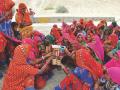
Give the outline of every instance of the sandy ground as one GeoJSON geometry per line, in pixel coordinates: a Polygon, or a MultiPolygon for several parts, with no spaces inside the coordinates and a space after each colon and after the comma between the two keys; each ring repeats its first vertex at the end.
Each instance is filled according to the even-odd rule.
{"type": "MultiPolygon", "coordinates": [[[[56,14],[57,15],[55,12],[56,8],[59,6],[65,6],[68,10],[69,11],[68,16],[69,14],[73,15],[86,16],[111,16],[120,17],[120,7],[119,9],[120,0],[113,0],[115,1],[111,0],[34,0],[36,1],[31,0],[27,1],[29,0],[20,0],[18,1],[23,1],[27,3],[29,7],[30,7],[35,11],[37,16],[43,15],[45,14],[50,15],[48,14],[52,15],[56,14]],[[49,9],[45,10],[46,8],[50,8],[49,9]]],[[[18,0],[15,1],[17,2],[16,6],[17,8],[18,0]]]]}

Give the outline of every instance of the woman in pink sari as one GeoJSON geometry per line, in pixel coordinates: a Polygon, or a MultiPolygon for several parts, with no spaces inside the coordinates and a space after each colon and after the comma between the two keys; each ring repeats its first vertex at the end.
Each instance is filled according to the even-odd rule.
{"type": "Polygon", "coordinates": [[[75,48],[77,48],[77,44],[78,46],[79,44],[76,37],[75,36],[70,27],[71,26],[65,25],[67,26],[63,28],[62,32],[63,38],[67,39],[73,46],[75,48]]]}
{"type": "Polygon", "coordinates": [[[93,50],[97,57],[99,59],[103,61],[104,61],[104,51],[103,44],[101,42],[100,38],[96,35],[92,37],[95,38],[93,39],[95,40],[89,43],[88,44],[89,47],[93,50]]]}
{"type": "Polygon", "coordinates": [[[120,67],[120,50],[118,51],[116,52],[118,53],[115,53],[113,58],[107,63],[105,65],[106,68],[116,67],[120,67]]]}

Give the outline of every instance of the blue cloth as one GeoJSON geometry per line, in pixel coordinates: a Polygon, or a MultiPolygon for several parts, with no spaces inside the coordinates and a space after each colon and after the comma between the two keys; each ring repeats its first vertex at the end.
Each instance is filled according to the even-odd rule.
{"type": "Polygon", "coordinates": [[[63,90],[58,86],[57,86],[53,89],[56,90],[63,90]]]}
{"type": "Polygon", "coordinates": [[[0,70],[0,80],[3,76],[3,74],[0,70]]]}
{"type": "Polygon", "coordinates": [[[0,32],[2,32],[7,35],[12,37],[13,36],[13,32],[11,26],[11,20],[7,20],[9,21],[5,21],[1,23],[0,24],[0,32]]]}
{"type": "MultiPolygon", "coordinates": [[[[90,85],[90,90],[94,90],[94,81],[93,77],[88,74],[90,74],[88,70],[80,67],[76,67],[73,71],[72,69],[72,73],[76,76],[84,83],[86,83],[90,85]]],[[[56,85],[55,90],[63,90],[59,87],[61,86],[57,86],[56,85]]]]}
{"type": "Polygon", "coordinates": [[[25,90],[35,90],[35,88],[33,87],[29,87],[25,88],[25,90]]]}
{"type": "Polygon", "coordinates": [[[93,77],[88,74],[90,74],[88,70],[80,67],[76,67],[73,72],[76,76],[78,76],[79,79],[83,81],[82,82],[88,83],[90,86],[90,90],[94,90],[94,86],[93,88],[94,84],[94,80],[93,77]]]}

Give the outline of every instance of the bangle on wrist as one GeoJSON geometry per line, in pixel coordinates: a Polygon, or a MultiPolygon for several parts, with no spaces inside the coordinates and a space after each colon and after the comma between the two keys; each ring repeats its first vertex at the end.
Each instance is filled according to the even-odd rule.
{"type": "Polygon", "coordinates": [[[45,58],[43,55],[42,57],[43,61],[45,58]]]}

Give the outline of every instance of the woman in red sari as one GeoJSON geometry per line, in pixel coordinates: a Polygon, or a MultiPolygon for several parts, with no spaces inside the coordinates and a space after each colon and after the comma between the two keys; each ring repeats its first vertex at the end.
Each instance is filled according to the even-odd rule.
{"type": "Polygon", "coordinates": [[[59,31],[59,27],[58,29],[57,25],[53,25],[53,29],[52,27],[50,34],[54,36],[56,43],[61,45],[62,41],[63,40],[60,32],[59,31]]]}
{"type": "Polygon", "coordinates": [[[11,20],[13,15],[12,14],[12,9],[15,4],[12,0],[0,0],[0,32],[2,32],[7,35],[12,37],[13,35],[12,29],[11,26],[11,20]]]}
{"type": "Polygon", "coordinates": [[[3,86],[2,90],[28,90],[26,89],[31,88],[31,90],[35,90],[34,87],[34,76],[37,74],[42,74],[42,73],[45,69],[48,64],[51,60],[51,59],[50,57],[48,61],[40,70],[36,68],[35,68],[32,66],[28,64],[28,59],[27,59],[32,48],[31,46],[27,44],[25,44],[17,46],[14,52],[13,60],[11,61],[8,69],[3,82],[3,86]]]}
{"type": "Polygon", "coordinates": [[[77,50],[76,53],[76,62],[77,66],[79,66],[85,68],[89,71],[91,72],[91,73],[95,78],[93,79],[96,79],[102,75],[103,73],[102,69],[102,65],[96,61],[90,53],[90,50],[88,49],[82,49],[84,48],[77,50]]]}

